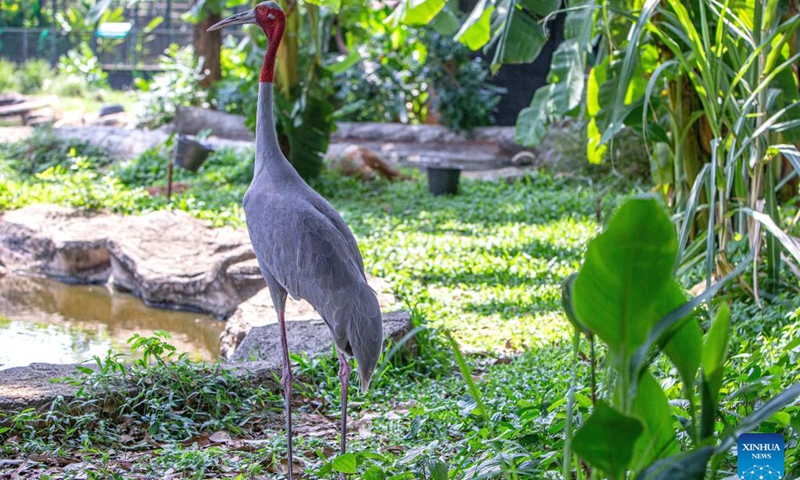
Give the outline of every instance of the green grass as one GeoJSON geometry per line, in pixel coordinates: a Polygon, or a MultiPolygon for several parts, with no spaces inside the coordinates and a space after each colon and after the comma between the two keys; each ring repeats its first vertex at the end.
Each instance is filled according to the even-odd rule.
{"type": "MultiPolygon", "coordinates": [[[[574,370],[577,411],[585,417],[591,404],[589,346],[584,340],[578,353],[572,351],[571,330],[560,309],[560,282],[579,266],[587,240],[597,232],[596,214],[598,197],[604,219],[627,192],[598,193],[598,189],[541,172],[513,185],[464,181],[459,197],[431,197],[418,174],[411,181],[363,183],[327,173],[313,185],[339,209],[359,241],[367,270],[389,281],[417,324],[426,327],[413,346],[387,361],[389,367],[364,397],[353,387],[351,451],[361,478],[544,478],[560,470],[567,390],[574,370]],[[450,332],[468,355],[463,370],[474,379],[480,403],[465,382],[442,331],[450,332]]],[[[28,473],[42,476],[49,465],[59,472],[66,459],[83,461],[89,478],[163,478],[168,472],[183,478],[278,478],[286,442],[281,430],[281,399],[248,379],[234,380],[212,366],[182,360],[118,367],[114,357],[99,360],[105,369],[84,379],[86,395],[73,402],[59,402],[48,410],[19,412],[0,422],[0,452],[11,458],[47,453],[45,460],[28,473]],[[212,433],[228,432],[231,441],[211,442],[212,433]],[[111,372],[125,370],[122,380],[111,372]]],[[[145,188],[163,183],[164,158],[156,151],[121,165],[93,161],[78,147],[64,155],[50,157],[36,149],[27,160],[33,165],[48,164],[48,170],[20,175],[10,164],[21,158],[0,160],[0,209],[15,208],[31,203],[48,202],[134,214],[162,208],[180,209],[218,225],[244,226],[239,203],[250,177],[249,157],[218,151],[196,175],[180,171],[177,180],[191,184],[170,203],[146,193],[145,188]]],[[[798,317],[800,302],[796,294],[765,300],[761,310],[732,290],[733,329],[731,358],[723,384],[725,412],[717,428],[731,425],[799,377],[798,317]]],[[[297,356],[296,454],[310,478],[337,478],[331,471],[348,462],[334,463],[339,398],[336,362],[328,358],[310,359],[297,356]]],[[[784,431],[790,441],[800,429],[800,407],[794,406],[762,425],[762,431],[784,431]]],[[[663,361],[658,375],[671,401],[682,398],[676,373],[663,361]]],[[[787,475],[800,474],[798,445],[788,442],[787,475]]],[[[597,349],[598,389],[604,388],[604,351],[597,349]]],[[[719,472],[732,476],[736,460],[728,459],[719,472]]],[[[681,416],[683,407],[675,401],[674,414],[681,416]]]]}

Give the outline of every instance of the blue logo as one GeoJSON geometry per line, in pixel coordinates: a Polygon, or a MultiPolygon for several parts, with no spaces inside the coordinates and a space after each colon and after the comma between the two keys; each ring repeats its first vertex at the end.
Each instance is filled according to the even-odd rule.
{"type": "Polygon", "coordinates": [[[785,466],[784,451],[784,437],[779,434],[742,434],[738,440],[738,475],[741,480],[783,480],[785,466]]]}

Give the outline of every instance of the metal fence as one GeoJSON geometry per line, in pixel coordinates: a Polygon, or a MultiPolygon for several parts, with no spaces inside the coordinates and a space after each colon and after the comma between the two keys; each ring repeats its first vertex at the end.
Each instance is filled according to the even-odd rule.
{"type": "Polygon", "coordinates": [[[134,69],[138,66],[156,66],[160,54],[171,44],[188,45],[192,43],[192,34],[191,25],[184,25],[179,28],[157,29],[145,35],[134,25],[125,38],[120,39],[98,38],[91,30],[65,32],[52,28],[0,28],[0,57],[19,64],[34,59],[45,59],[55,66],[60,56],[85,42],[90,45],[105,69],[134,69]]]}

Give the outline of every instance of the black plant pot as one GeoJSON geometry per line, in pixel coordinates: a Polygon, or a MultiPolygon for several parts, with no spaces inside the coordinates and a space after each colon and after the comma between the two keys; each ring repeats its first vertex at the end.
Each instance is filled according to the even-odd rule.
{"type": "Polygon", "coordinates": [[[178,166],[191,171],[196,172],[213,150],[209,147],[201,143],[179,135],[177,144],[174,153],[174,163],[178,166]]]}
{"type": "Polygon", "coordinates": [[[458,193],[458,186],[461,169],[450,167],[439,167],[427,166],[428,183],[430,193],[436,196],[443,195],[454,195],[458,193]]]}

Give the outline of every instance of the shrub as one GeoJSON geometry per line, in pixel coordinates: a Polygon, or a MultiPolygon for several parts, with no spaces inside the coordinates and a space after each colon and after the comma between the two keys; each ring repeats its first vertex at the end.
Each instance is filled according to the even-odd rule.
{"type": "Polygon", "coordinates": [[[53,86],[53,90],[60,95],[71,96],[81,96],[92,90],[108,89],[107,74],[102,69],[101,63],[87,44],[81,44],[78,48],[71,50],[65,55],[60,56],[58,67],[58,73],[53,86]]]}
{"type": "Polygon", "coordinates": [[[14,63],[0,57],[0,93],[16,90],[18,87],[16,81],[16,77],[15,73],[16,67],[14,63]]]}
{"type": "Polygon", "coordinates": [[[93,146],[87,142],[73,139],[63,139],[57,136],[50,127],[42,127],[34,130],[30,137],[20,142],[8,144],[0,144],[0,172],[5,168],[15,172],[22,177],[28,177],[44,171],[56,166],[71,166],[74,158],[82,157],[87,165],[94,169],[105,167],[113,161],[106,150],[100,147],[93,146]]]}
{"type": "Polygon", "coordinates": [[[135,86],[144,92],[142,96],[142,109],[138,114],[138,125],[142,127],[154,128],[172,122],[180,106],[207,106],[207,94],[205,90],[199,87],[199,81],[204,78],[202,64],[198,64],[195,58],[191,47],[182,47],[174,44],[160,57],[159,66],[164,72],[156,74],[149,82],[140,78],[135,81],[135,86]]]}
{"type": "Polygon", "coordinates": [[[432,107],[441,114],[441,123],[454,130],[470,130],[475,127],[491,124],[493,110],[499,102],[501,95],[505,93],[505,89],[488,83],[490,72],[484,60],[478,58],[470,59],[470,49],[449,37],[432,31],[428,35],[428,59],[426,63],[425,76],[432,85],[434,92],[432,99],[432,107]]]}
{"type": "Polygon", "coordinates": [[[17,80],[21,93],[31,93],[40,91],[44,85],[51,77],[53,73],[49,63],[45,60],[40,59],[26,62],[17,73],[17,80]]]}

